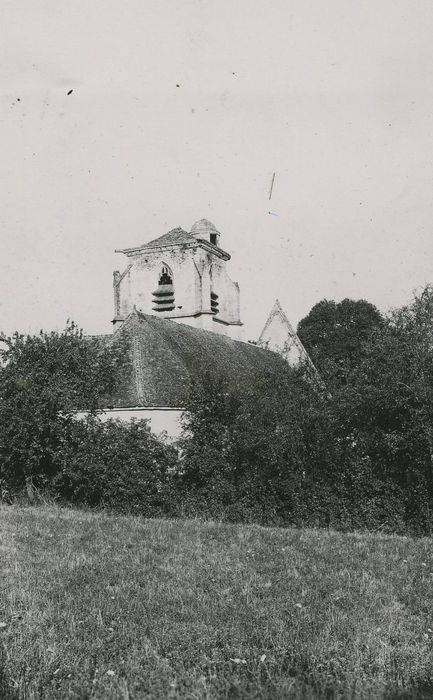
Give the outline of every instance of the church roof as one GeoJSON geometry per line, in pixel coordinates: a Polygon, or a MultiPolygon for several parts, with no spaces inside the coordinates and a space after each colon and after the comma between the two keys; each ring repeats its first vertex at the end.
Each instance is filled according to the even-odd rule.
{"type": "Polygon", "coordinates": [[[113,337],[114,341],[125,339],[130,365],[121,382],[117,394],[110,399],[110,405],[117,407],[149,406],[154,407],[182,407],[186,402],[191,381],[200,377],[202,372],[207,371],[225,378],[236,387],[251,388],[266,371],[275,367],[280,371],[287,371],[287,365],[278,354],[254,345],[233,340],[225,336],[209,331],[198,329],[174,321],[140,313],[134,310],[113,337]]]}

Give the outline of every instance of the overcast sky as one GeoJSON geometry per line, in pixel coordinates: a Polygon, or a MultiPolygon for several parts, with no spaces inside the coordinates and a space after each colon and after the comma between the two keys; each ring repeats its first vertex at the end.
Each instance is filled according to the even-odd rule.
{"type": "Polygon", "coordinates": [[[110,332],[112,315],[112,270],[126,267],[126,260],[113,249],[141,244],[179,225],[188,231],[196,219],[209,218],[222,233],[221,245],[232,254],[228,272],[240,283],[242,316],[250,339],[257,336],[277,296],[294,324],[320,299],[366,298],[384,310],[408,302],[414,290],[433,280],[433,4],[432,0],[149,0],[2,0],[0,37],[1,133],[0,177],[1,213],[0,328],[6,331],[62,328],[69,316],[90,332],[110,332]],[[271,202],[268,198],[273,171],[276,176],[271,202]]]}

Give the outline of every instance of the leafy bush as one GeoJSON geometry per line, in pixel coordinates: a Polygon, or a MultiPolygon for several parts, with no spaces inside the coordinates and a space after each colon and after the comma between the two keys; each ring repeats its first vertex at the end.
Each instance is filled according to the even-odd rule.
{"type": "Polygon", "coordinates": [[[241,394],[233,388],[207,374],[193,389],[185,417],[185,439],[182,446],[184,467],[182,475],[184,490],[188,492],[188,502],[194,501],[195,507],[214,516],[223,516],[238,520],[253,520],[265,523],[284,524],[303,519],[312,486],[325,483],[335,471],[338,448],[330,439],[332,415],[328,412],[326,397],[318,394],[314,387],[303,379],[302,373],[288,370],[284,373],[269,373],[262,377],[254,392],[241,394]]]}
{"type": "Polygon", "coordinates": [[[42,486],[52,479],[59,467],[56,457],[76,411],[83,408],[93,414],[113,391],[126,360],[121,345],[102,345],[95,339],[84,337],[82,332],[73,322],[61,333],[41,333],[36,336],[16,334],[2,340],[0,379],[0,482],[13,492],[23,488],[26,480],[42,486]]]}
{"type": "Polygon", "coordinates": [[[63,441],[58,457],[58,462],[61,466],[52,483],[54,493],[69,502],[94,506],[103,506],[126,512],[137,513],[150,517],[166,513],[171,506],[171,477],[176,467],[177,455],[175,448],[165,443],[152,434],[146,421],[133,421],[130,425],[115,421],[102,422],[91,418],[86,421],[76,421],[63,441]]]}
{"type": "MultiPolygon", "coordinates": [[[[187,439],[184,444],[184,482],[188,507],[218,517],[275,524],[330,526],[346,529],[363,528],[431,533],[433,520],[433,288],[428,288],[409,305],[380,321],[371,309],[362,307],[362,329],[366,327],[364,310],[370,320],[360,351],[345,364],[343,381],[341,356],[329,357],[327,364],[327,383],[325,392],[303,379],[303,370],[264,376],[256,394],[239,394],[238,390],[205,376],[193,392],[186,416],[187,439]]],[[[347,348],[352,347],[356,332],[351,328],[347,348]]]]}

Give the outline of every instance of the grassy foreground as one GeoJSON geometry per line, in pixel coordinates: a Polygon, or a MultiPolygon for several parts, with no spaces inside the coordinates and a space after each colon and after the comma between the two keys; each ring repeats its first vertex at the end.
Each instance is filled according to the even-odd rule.
{"type": "Polygon", "coordinates": [[[433,552],[430,540],[366,534],[343,534],[330,531],[266,529],[255,526],[237,526],[207,522],[146,520],[49,507],[0,507],[0,698],[295,698],[433,698],[433,552]]]}

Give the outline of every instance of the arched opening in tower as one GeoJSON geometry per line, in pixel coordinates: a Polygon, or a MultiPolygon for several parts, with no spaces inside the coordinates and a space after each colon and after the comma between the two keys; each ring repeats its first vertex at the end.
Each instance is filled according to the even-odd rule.
{"type": "Polygon", "coordinates": [[[173,280],[172,272],[168,266],[164,265],[158,280],[158,287],[153,293],[153,310],[157,312],[170,311],[175,308],[175,302],[173,280]]]}

